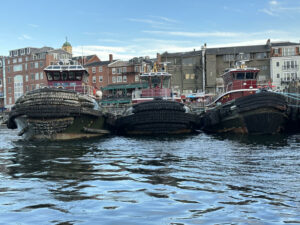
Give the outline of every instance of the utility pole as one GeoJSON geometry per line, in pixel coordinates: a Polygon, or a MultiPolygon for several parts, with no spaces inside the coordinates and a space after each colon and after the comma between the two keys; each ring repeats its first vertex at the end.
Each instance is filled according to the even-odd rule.
{"type": "Polygon", "coordinates": [[[202,79],[203,77],[202,84],[203,82],[202,89],[203,93],[205,94],[205,82],[206,78],[205,69],[205,54],[206,44],[203,44],[205,45],[201,47],[202,53],[202,79]]]}

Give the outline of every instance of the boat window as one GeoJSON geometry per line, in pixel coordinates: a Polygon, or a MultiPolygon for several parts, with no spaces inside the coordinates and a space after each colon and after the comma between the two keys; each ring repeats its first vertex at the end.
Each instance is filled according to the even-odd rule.
{"type": "Polygon", "coordinates": [[[163,77],[163,88],[170,88],[170,83],[169,80],[170,82],[170,77],[165,77],[167,76],[163,77]]]}
{"type": "Polygon", "coordinates": [[[152,86],[153,88],[160,87],[160,78],[156,76],[151,78],[152,86]]]}
{"type": "Polygon", "coordinates": [[[76,75],[75,80],[80,81],[81,81],[82,77],[82,73],[80,72],[76,72],[76,75]]]}
{"type": "Polygon", "coordinates": [[[68,76],[67,72],[63,72],[62,75],[62,80],[67,80],[68,77],[67,74],[68,76]]]}
{"type": "Polygon", "coordinates": [[[254,79],[254,75],[253,72],[246,72],[246,79],[254,79]]]}
{"type": "Polygon", "coordinates": [[[76,69],[76,66],[70,66],[70,69],[76,69]]]}
{"type": "Polygon", "coordinates": [[[243,80],[244,78],[245,73],[239,72],[237,73],[236,74],[236,79],[239,80],[243,80]]]}
{"type": "Polygon", "coordinates": [[[75,80],[75,73],[71,71],[70,73],[69,71],[69,80],[75,80]]]}
{"type": "Polygon", "coordinates": [[[48,81],[52,81],[53,79],[52,74],[48,72],[47,75],[47,77],[48,81]]]}
{"type": "Polygon", "coordinates": [[[60,80],[60,72],[54,72],[53,75],[53,79],[56,81],[60,80]]]}
{"type": "Polygon", "coordinates": [[[53,69],[60,69],[60,66],[53,66],[53,69]]]}

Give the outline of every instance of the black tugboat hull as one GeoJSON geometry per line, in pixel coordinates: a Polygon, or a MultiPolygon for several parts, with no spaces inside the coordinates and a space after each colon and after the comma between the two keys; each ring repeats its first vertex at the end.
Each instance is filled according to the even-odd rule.
{"type": "Polygon", "coordinates": [[[54,88],[45,88],[29,92],[19,98],[10,113],[7,126],[11,129],[19,129],[19,135],[24,137],[24,139],[39,139],[62,140],[66,140],[91,137],[101,136],[109,132],[104,128],[105,124],[105,117],[99,109],[95,109],[95,102],[90,98],[74,91],[54,88]]]}
{"type": "Polygon", "coordinates": [[[117,132],[121,134],[134,135],[148,135],[171,134],[181,134],[192,133],[194,130],[197,117],[193,114],[189,112],[186,112],[187,108],[181,103],[176,102],[172,101],[160,100],[155,100],[141,103],[139,103],[133,106],[131,114],[120,117],[116,122],[116,126],[117,132]]]}
{"type": "Polygon", "coordinates": [[[263,92],[239,98],[230,102],[212,109],[200,116],[200,127],[203,131],[215,133],[228,133],[226,132],[245,134],[273,134],[282,132],[286,129],[286,125],[288,117],[287,112],[287,105],[285,97],[279,94],[271,92],[263,92]]]}

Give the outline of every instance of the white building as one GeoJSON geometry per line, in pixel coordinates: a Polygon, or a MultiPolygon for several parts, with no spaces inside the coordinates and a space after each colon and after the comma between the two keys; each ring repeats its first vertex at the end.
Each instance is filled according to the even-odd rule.
{"type": "Polygon", "coordinates": [[[299,51],[300,43],[283,42],[279,43],[275,43],[273,42],[271,46],[270,63],[270,69],[272,82],[274,90],[283,91],[288,86],[291,81],[295,80],[299,80],[300,76],[299,70],[300,60],[300,55],[299,51]]]}

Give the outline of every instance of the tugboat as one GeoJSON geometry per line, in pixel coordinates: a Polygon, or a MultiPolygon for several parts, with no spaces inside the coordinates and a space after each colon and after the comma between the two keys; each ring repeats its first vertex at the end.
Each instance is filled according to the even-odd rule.
{"type": "Polygon", "coordinates": [[[286,98],[282,95],[278,93],[270,91],[265,87],[261,87],[257,84],[257,80],[259,69],[255,68],[248,68],[245,66],[245,62],[240,62],[240,65],[236,68],[226,70],[222,77],[224,81],[224,85],[225,93],[221,94],[217,99],[210,104],[206,106],[206,111],[199,116],[199,125],[202,130],[206,132],[219,133],[225,133],[227,132],[245,134],[272,134],[281,132],[285,130],[288,117],[288,110],[286,98]]]}
{"type": "Polygon", "coordinates": [[[197,118],[196,115],[191,112],[190,108],[182,103],[180,98],[173,95],[171,89],[171,74],[166,72],[166,64],[165,67],[165,71],[158,71],[158,65],[156,62],[152,71],[148,73],[142,73],[140,76],[140,80],[148,82],[148,88],[143,89],[135,92],[135,96],[132,100],[133,105],[126,110],[116,121],[116,128],[118,133],[130,135],[146,135],[169,134],[179,134],[190,133],[194,131],[197,118]]]}
{"type": "Polygon", "coordinates": [[[19,132],[18,136],[22,136],[26,139],[39,139],[62,140],[101,136],[110,132],[105,129],[105,123],[106,115],[103,114],[98,104],[92,95],[94,90],[89,86],[85,85],[87,81],[88,73],[86,69],[79,65],[74,61],[61,62],[50,65],[44,69],[49,86],[28,92],[16,100],[15,104],[10,111],[7,126],[8,128],[13,129],[18,128],[19,132]]]}

